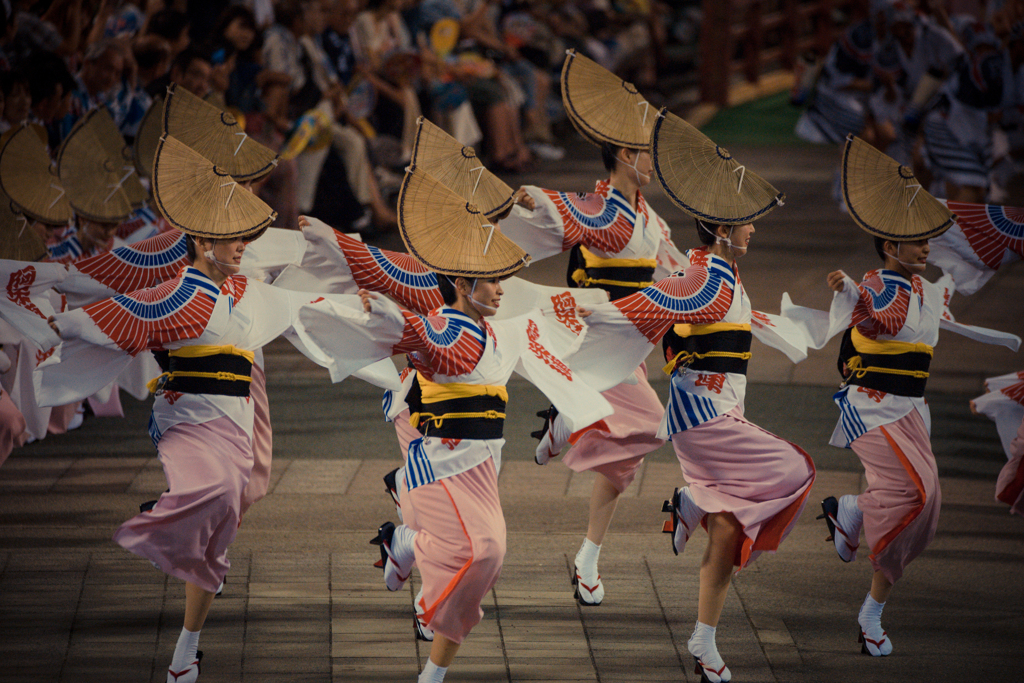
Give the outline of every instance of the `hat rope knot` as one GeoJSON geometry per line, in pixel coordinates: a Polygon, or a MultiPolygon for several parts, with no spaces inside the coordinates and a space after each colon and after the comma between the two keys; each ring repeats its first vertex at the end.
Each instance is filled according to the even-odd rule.
{"type": "Polygon", "coordinates": [[[248,137],[247,133],[245,131],[241,131],[243,132],[235,133],[236,136],[241,136],[241,140],[239,141],[238,145],[235,150],[233,155],[236,156],[240,150],[243,144],[248,137]]]}
{"type": "Polygon", "coordinates": [[[226,209],[228,205],[233,196],[234,191],[237,186],[237,182],[230,180],[220,185],[221,188],[228,186],[232,187],[230,191],[224,206],[226,209]]]}
{"type": "Polygon", "coordinates": [[[65,192],[64,188],[62,186],[55,184],[51,182],[49,186],[58,192],[56,198],[49,204],[47,208],[51,208],[64,196],[65,192]]]}
{"type": "Polygon", "coordinates": [[[112,188],[111,191],[104,200],[106,204],[123,185],[126,180],[136,171],[133,165],[125,165],[121,168],[125,170],[125,174],[120,178],[116,184],[108,186],[112,188]]]}

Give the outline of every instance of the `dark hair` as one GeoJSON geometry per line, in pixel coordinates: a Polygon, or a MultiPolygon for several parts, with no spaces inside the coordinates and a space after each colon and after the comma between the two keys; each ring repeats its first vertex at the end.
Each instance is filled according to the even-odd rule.
{"type": "Polygon", "coordinates": [[[5,98],[9,97],[15,85],[20,84],[24,85],[26,89],[30,91],[30,80],[25,72],[18,68],[8,71],[0,72],[0,92],[2,92],[5,98]]]}
{"type": "Polygon", "coordinates": [[[197,252],[195,242],[195,238],[192,236],[187,234],[185,235],[186,241],[186,246],[187,256],[190,263],[194,264],[196,260],[197,252]]]}
{"type": "Polygon", "coordinates": [[[618,160],[617,157],[618,153],[621,148],[605,141],[601,146],[601,153],[603,165],[609,173],[614,171],[618,160]]]}
{"type": "Polygon", "coordinates": [[[165,38],[172,43],[176,41],[190,25],[190,21],[188,17],[185,13],[171,9],[165,9],[154,13],[148,23],[146,33],[158,35],[165,38]]]}
{"type": "Polygon", "coordinates": [[[170,57],[171,49],[167,40],[161,36],[153,35],[148,35],[139,38],[132,45],[132,52],[136,63],[141,70],[147,70],[156,67],[161,61],[170,57]]]}
{"type": "Polygon", "coordinates": [[[177,69],[183,76],[194,61],[199,60],[210,62],[210,57],[194,46],[189,46],[177,55],[173,61],[171,66],[171,70],[177,69]]]}
{"type": "Polygon", "coordinates": [[[282,0],[274,6],[275,21],[286,28],[291,29],[296,21],[303,16],[305,9],[303,0],[282,0]]]}
{"type": "Polygon", "coordinates": [[[886,261],[887,256],[888,256],[884,250],[884,245],[888,240],[882,237],[874,236],[873,239],[875,249],[883,263],[886,261]]]}
{"type": "Polygon", "coordinates": [[[239,19],[254,33],[254,39],[252,44],[241,56],[249,58],[255,55],[262,46],[263,36],[256,24],[254,13],[246,5],[229,5],[221,15],[212,34],[212,40],[220,42],[226,42],[224,35],[227,28],[234,20],[239,19]]]}
{"type": "Polygon", "coordinates": [[[699,219],[695,219],[695,224],[699,240],[705,246],[711,246],[716,243],[717,231],[720,225],[707,222],[699,219]]]}
{"type": "Polygon", "coordinates": [[[64,60],[57,54],[50,52],[41,52],[35,54],[31,60],[26,60],[24,64],[25,75],[28,79],[30,92],[33,106],[55,94],[57,85],[62,85],[64,95],[68,94],[75,90],[77,85],[64,60]]]}
{"type": "Polygon", "coordinates": [[[446,305],[452,305],[457,301],[458,297],[454,284],[455,278],[439,273],[435,273],[439,290],[443,300],[446,305]]]}

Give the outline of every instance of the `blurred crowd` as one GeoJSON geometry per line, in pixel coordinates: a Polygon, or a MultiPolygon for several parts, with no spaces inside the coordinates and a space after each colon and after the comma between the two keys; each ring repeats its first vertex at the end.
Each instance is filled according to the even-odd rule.
{"type": "Polygon", "coordinates": [[[1021,180],[1024,158],[1024,0],[996,0],[981,4],[967,13],[949,12],[944,0],[871,0],[824,56],[808,55],[791,98],[794,104],[807,106],[796,127],[798,136],[815,143],[840,143],[850,134],[858,135],[910,168],[934,195],[956,201],[1003,204],[1024,202],[1021,180]]]}
{"type": "Polygon", "coordinates": [[[0,134],[16,129],[24,121],[44,127],[52,155],[78,119],[95,106],[105,105],[130,145],[149,107],[162,105],[162,96],[171,81],[233,114],[252,138],[282,152],[282,163],[256,191],[278,211],[278,226],[295,227],[298,214],[312,214],[341,229],[368,232],[387,229],[395,223],[394,199],[415,142],[417,117],[426,116],[464,143],[477,149],[494,172],[515,173],[564,156],[554,131],[565,131],[558,78],[566,49],[574,48],[647,91],[656,93],[667,63],[664,50],[673,42],[696,37],[683,4],[653,0],[136,0],[1,0],[0,17],[5,28],[0,38],[0,134]]]}

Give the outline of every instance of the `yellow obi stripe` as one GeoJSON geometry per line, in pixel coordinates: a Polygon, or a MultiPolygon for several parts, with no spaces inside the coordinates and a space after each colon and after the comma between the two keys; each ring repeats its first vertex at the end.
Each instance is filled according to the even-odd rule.
{"type": "Polygon", "coordinates": [[[580,252],[584,259],[585,268],[574,271],[571,278],[580,286],[587,287],[594,285],[603,285],[625,287],[643,288],[652,285],[653,281],[636,282],[615,280],[599,278],[595,279],[588,276],[585,269],[614,268],[644,268],[653,269],[657,267],[656,259],[610,259],[597,256],[581,245],[580,252]]]}
{"type": "Polygon", "coordinates": [[[232,345],[190,345],[169,351],[169,356],[193,358],[223,354],[228,355],[238,355],[253,363],[255,356],[254,352],[236,347],[232,345]]]}
{"type": "Polygon", "coordinates": [[[712,334],[720,332],[733,331],[751,331],[751,324],[731,323],[720,322],[722,323],[698,324],[678,324],[673,327],[673,331],[678,335],[682,337],[712,334]]]}
{"type": "Polygon", "coordinates": [[[506,402],[508,401],[507,387],[495,385],[480,385],[461,383],[436,383],[426,380],[421,374],[418,378],[421,389],[422,403],[427,404],[454,399],[481,396],[495,396],[506,402]]]}
{"type": "Polygon", "coordinates": [[[864,336],[854,326],[851,336],[854,346],[858,352],[874,355],[896,355],[906,353],[924,353],[933,357],[933,347],[923,343],[914,343],[889,340],[873,340],[864,336]]]}
{"type": "MultiPolygon", "coordinates": [[[[234,355],[242,357],[250,363],[254,363],[255,355],[253,351],[238,348],[232,345],[191,345],[168,351],[168,355],[173,357],[194,358],[207,357],[217,355],[234,355]]],[[[169,381],[177,377],[193,377],[227,381],[242,381],[251,383],[252,377],[229,372],[174,371],[176,372],[165,372],[147,382],[147,388],[151,393],[155,393],[161,385],[162,380],[169,381]]]]}
{"type": "Polygon", "coordinates": [[[614,259],[603,258],[596,255],[589,251],[586,247],[581,245],[580,250],[581,254],[584,258],[586,268],[619,268],[626,267],[657,268],[657,261],[654,259],[614,259]]]}

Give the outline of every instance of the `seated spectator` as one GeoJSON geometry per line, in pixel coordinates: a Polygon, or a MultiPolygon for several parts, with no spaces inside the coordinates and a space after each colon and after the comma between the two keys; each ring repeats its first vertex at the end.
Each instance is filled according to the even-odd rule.
{"type": "Polygon", "coordinates": [[[24,59],[37,52],[48,51],[66,57],[74,55],[79,51],[82,40],[83,23],[82,0],[54,0],[42,16],[37,15],[31,11],[35,4],[32,0],[14,0],[12,3],[15,15],[16,31],[12,46],[12,56],[15,62],[24,59]]]}
{"type": "Polygon", "coordinates": [[[33,54],[33,58],[25,63],[24,70],[28,78],[32,102],[31,109],[30,122],[40,123],[46,127],[49,139],[50,150],[56,150],[61,140],[59,133],[59,123],[70,110],[71,96],[77,84],[62,58],[50,51],[33,54]]]}
{"type": "Polygon", "coordinates": [[[91,45],[84,55],[81,69],[75,77],[76,86],[72,94],[70,110],[62,122],[60,132],[63,139],[82,115],[99,105],[105,105],[122,133],[129,140],[133,139],[140,123],[151,102],[151,97],[142,89],[137,86],[135,80],[135,63],[130,52],[119,42],[104,40],[91,45]]]}
{"type": "Polygon", "coordinates": [[[150,90],[150,86],[153,82],[166,76],[169,72],[172,60],[170,44],[163,38],[154,34],[150,34],[139,38],[132,43],[132,54],[136,64],[138,85],[142,88],[152,97],[160,93],[154,93],[150,90]]]}
{"type": "Polygon", "coordinates": [[[190,29],[190,23],[187,15],[182,12],[171,9],[166,9],[153,13],[148,22],[145,33],[159,36],[167,40],[171,47],[172,57],[175,57],[191,44],[190,29]]]}
{"type": "Polygon", "coordinates": [[[30,84],[28,76],[22,70],[14,70],[0,73],[0,92],[4,102],[2,118],[0,116],[0,133],[5,133],[11,129],[15,129],[27,120],[31,113],[31,101],[30,84]]]}
{"type": "Polygon", "coordinates": [[[172,81],[199,97],[204,98],[209,93],[212,68],[210,57],[195,47],[189,47],[178,54],[172,62],[169,72],[165,76],[152,80],[145,90],[153,97],[164,93],[172,81]]]}

